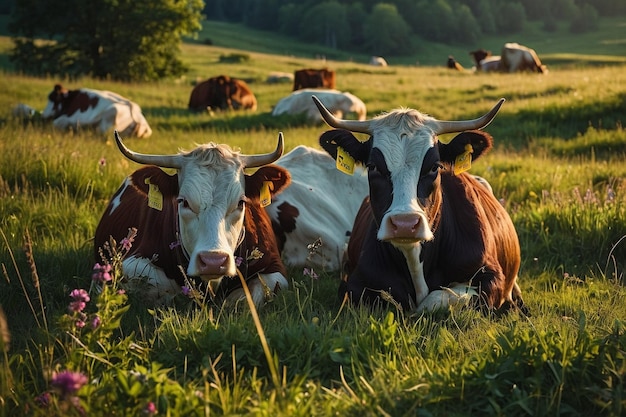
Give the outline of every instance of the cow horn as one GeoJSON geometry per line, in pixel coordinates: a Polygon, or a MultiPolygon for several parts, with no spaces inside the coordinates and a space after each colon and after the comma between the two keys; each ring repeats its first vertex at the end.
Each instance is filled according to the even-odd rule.
{"type": "Polygon", "coordinates": [[[277,146],[275,151],[266,154],[254,155],[241,155],[244,166],[249,168],[260,167],[275,162],[283,154],[284,148],[284,142],[283,133],[279,131],[277,146]]]}
{"type": "Polygon", "coordinates": [[[502,104],[504,103],[505,99],[501,98],[495,106],[486,114],[476,119],[471,120],[453,121],[436,121],[434,129],[435,134],[441,134],[465,131],[466,130],[470,130],[481,129],[485,127],[494,119],[502,104]]]}
{"type": "Polygon", "coordinates": [[[116,142],[120,150],[128,159],[141,164],[151,164],[166,168],[171,168],[180,169],[181,167],[180,155],[177,154],[173,155],[157,155],[141,154],[130,150],[124,145],[120,136],[116,130],[114,133],[116,142]]]}
{"type": "Polygon", "coordinates": [[[328,125],[332,127],[337,128],[345,129],[350,131],[368,134],[372,134],[370,130],[370,121],[364,120],[366,121],[348,120],[340,119],[334,116],[321,102],[314,94],[312,98],[319,110],[321,115],[328,125]]]}

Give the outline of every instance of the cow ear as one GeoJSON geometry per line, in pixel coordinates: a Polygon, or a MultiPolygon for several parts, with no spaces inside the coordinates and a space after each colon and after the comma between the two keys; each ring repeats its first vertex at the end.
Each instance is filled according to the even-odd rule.
{"type": "Polygon", "coordinates": [[[250,198],[259,198],[261,189],[267,186],[265,183],[270,182],[269,191],[272,196],[277,194],[284,190],[291,182],[291,174],[285,169],[276,165],[267,165],[262,167],[261,167],[251,175],[245,175],[245,194],[250,198]]]}
{"type": "Polygon", "coordinates": [[[483,154],[487,152],[492,148],[493,141],[492,136],[485,132],[476,130],[462,132],[453,138],[450,142],[446,144],[439,142],[438,148],[439,146],[440,159],[442,162],[453,163],[459,155],[463,154],[467,149],[467,145],[471,145],[471,156],[472,160],[475,160],[483,154]]]}
{"type": "Polygon", "coordinates": [[[326,132],[321,135],[319,140],[320,146],[336,160],[337,158],[337,148],[340,147],[351,156],[353,157],[356,163],[364,164],[368,161],[371,148],[371,138],[364,142],[359,141],[350,131],[343,129],[334,129],[326,132]]]}

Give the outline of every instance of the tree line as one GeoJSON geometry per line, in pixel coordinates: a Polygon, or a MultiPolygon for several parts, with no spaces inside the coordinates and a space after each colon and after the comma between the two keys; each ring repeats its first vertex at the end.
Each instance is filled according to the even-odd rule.
{"type": "Polygon", "coordinates": [[[252,28],[277,32],[306,42],[317,43],[328,47],[377,55],[402,55],[416,52],[421,39],[444,43],[471,45],[485,35],[508,35],[522,32],[528,21],[540,21],[544,30],[549,32],[556,29],[558,23],[566,23],[574,34],[593,30],[597,27],[599,16],[612,16],[626,14],[626,2],[610,0],[385,0],[272,0],[206,0],[203,12],[208,19],[241,23],[252,28]]]}
{"type": "Polygon", "coordinates": [[[0,11],[12,11],[8,27],[15,43],[9,57],[18,71],[31,75],[75,77],[88,76],[125,81],[149,81],[181,75],[187,70],[179,58],[181,38],[199,32],[203,18],[240,23],[252,28],[276,32],[306,42],[319,44],[332,48],[375,55],[394,56],[417,53],[421,39],[449,44],[470,45],[486,35],[507,35],[521,32],[528,21],[542,21],[544,31],[555,30],[557,23],[567,22],[573,33],[595,30],[600,16],[626,15],[626,1],[604,0],[383,0],[218,0],[66,0],[61,2],[46,0],[0,0],[0,11]]]}

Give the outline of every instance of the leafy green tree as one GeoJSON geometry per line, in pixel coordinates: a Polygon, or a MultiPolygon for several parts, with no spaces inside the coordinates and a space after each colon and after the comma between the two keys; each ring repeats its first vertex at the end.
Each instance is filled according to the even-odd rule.
{"type": "Polygon", "coordinates": [[[577,14],[574,18],[570,23],[569,29],[571,33],[583,33],[598,29],[599,23],[599,13],[594,7],[589,4],[585,3],[580,8],[577,14]]]}
{"type": "Polygon", "coordinates": [[[517,2],[507,2],[502,4],[501,3],[498,13],[498,18],[496,19],[497,31],[501,34],[509,34],[518,33],[522,31],[526,22],[526,17],[525,10],[521,3],[517,2]]]}
{"type": "Polygon", "coordinates": [[[178,58],[182,36],[193,34],[200,29],[203,0],[66,0],[62,2],[46,0],[22,0],[17,2],[9,26],[14,44],[10,57],[18,69],[25,73],[37,75],[60,75],[74,78],[87,75],[102,79],[107,78],[125,81],[149,81],[182,74],[187,69],[178,58]]]}
{"type": "Polygon", "coordinates": [[[366,46],[368,51],[376,55],[388,55],[401,54],[409,52],[411,48],[411,31],[409,26],[398,12],[395,5],[387,3],[379,3],[374,6],[364,25],[364,35],[366,46]]]}
{"type": "Polygon", "coordinates": [[[310,8],[302,17],[300,27],[300,38],[306,41],[319,43],[332,48],[344,47],[348,45],[351,37],[350,32],[350,28],[347,18],[347,9],[345,5],[342,5],[333,0],[320,3],[310,8]]]}

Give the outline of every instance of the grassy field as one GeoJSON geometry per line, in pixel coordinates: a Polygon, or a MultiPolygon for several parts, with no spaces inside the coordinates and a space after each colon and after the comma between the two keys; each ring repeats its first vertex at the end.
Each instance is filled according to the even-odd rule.
{"type": "MultiPolygon", "coordinates": [[[[626,292],[624,288],[626,208],[626,71],[623,22],[613,18],[603,25],[604,32],[578,38],[557,32],[549,42],[532,31],[517,41],[545,50],[550,74],[462,74],[443,68],[444,59],[419,58],[432,64],[374,68],[360,63],[365,57],[325,62],[337,71],[337,88],[357,94],[367,105],[370,117],[399,106],[413,107],[442,119],[471,118],[486,112],[501,97],[508,99],[488,130],[494,137],[496,149],[473,166],[471,172],[486,177],[513,217],[522,246],[521,288],[532,315],[496,317],[458,308],[417,317],[398,310],[373,311],[341,305],[336,296],[338,272],[321,270],[319,280],[290,269],[291,285],[259,311],[264,338],[248,310],[226,311],[210,305],[200,306],[181,296],[175,308],[150,310],[112,288],[88,302],[89,315],[99,314],[102,326],[77,329],[67,311],[70,290],[89,287],[93,263],[91,238],[106,203],[121,182],[137,165],[122,158],[111,139],[88,131],[62,133],[40,123],[24,123],[11,117],[11,108],[21,101],[41,110],[54,83],[116,91],[140,104],[155,133],[148,139],[129,139],[126,144],[140,152],[172,152],[208,141],[227,143],[249,153],[271,151],[279,131],[284,132],[287,150],[301,144],[315,146],[326,125],[308,125],[297,117],[274,118],[270,113],[273,105],[292,90],[289,84],[266,84],[268,73],[325,64],[312,58],[317,49],[227,25],[208,23],[197,42],[183,45],[183,59],[192,67],[188,77],[151,84],[126,84],[85,79],[75,81],[27,77],[4,70],[0,100],[0,297],[12,336],[11,349],[0,355],[0,415],[155,415],[241,415],[296,416],[325,415],[409,416],[620,416],[626,414],[626,292]],[[185,109],[194,81],[223,73],[248,79],[260,105],[256,113],[192,114],[185,109]],[[77,393],[64,392],[52,384],[52,374],[68,370],[88,377],[77,393]],[[249,61],[240,64],[220,62],[220,55],[248,53],[249,61]],[[242,45],[253,45],[256,51],[241,51],[242,45]],[[216,46],[201,44],[208,36],[216,46]]],[[[0,37],[0,63],[5,63],[9,39],[0,37]]],[[[487,40],[485,46],[497,50],[498,41],[487,40]]]]}

